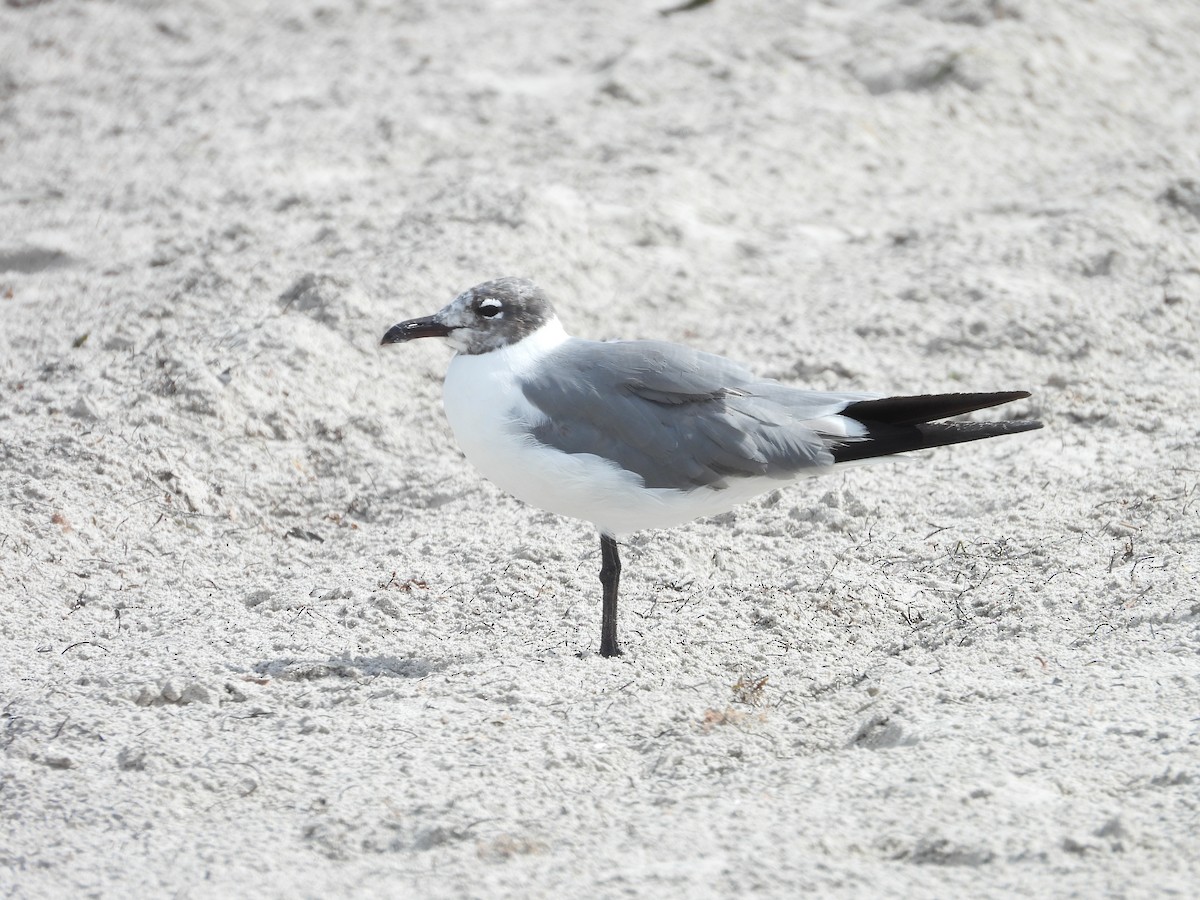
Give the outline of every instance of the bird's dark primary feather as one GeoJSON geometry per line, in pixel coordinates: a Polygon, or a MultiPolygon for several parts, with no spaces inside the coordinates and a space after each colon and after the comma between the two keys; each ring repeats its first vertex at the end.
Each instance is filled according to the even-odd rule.
{"type": "Polygon", "coordinates": [[[996,422],[937,422],[932,420],[946,418],[1029,397],[1028,391],[1003,392],[907,396],[858,401],[848,404],[841,414],[859,422],[868,430],[864,437],[843,443],[832,450],[835,462],[842,463],[1040,429],[1042,422],[1027,420],[996,422]]]}
{"type": "Polygon", "coordinates": [[[858,421],[884,423],[898,426],[919,424],[952,417],[1022,399],[1028,398],[1030,394],[1025,391],[966,393],[893,397],[858,401],[850,404],[841,413],[858,421]]]}

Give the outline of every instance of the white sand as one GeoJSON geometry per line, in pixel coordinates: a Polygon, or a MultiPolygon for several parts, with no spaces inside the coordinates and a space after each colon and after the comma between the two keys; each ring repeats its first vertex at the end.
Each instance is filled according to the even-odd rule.
{"type": "Polygon", "coordinates": [[[1193,0],[1043,3],[1003,0],[816,3],[724,0],[664,19],[653,2],[5,2],[0,9],[0,888],[2,896],[800,896],[1184,896],[1200,885],[1200,363],[1200,9],[1193,0]],[[677,339],[727,354],[796,385],[896,392],[1030,388],[1035,398],[1002,412],[1043,417],[1046,431],[940,451],[789,488],[718,520],[630,539],[624,550],[623,659],[599,659],[599,552],[590,527],[524,507],[481,481],[453,446],[438,400],[447,354],[435,341],[380,350],[377,339],[393,321],[433,311],[466,286],[504,273],[539,279],[578,335],[677,339]]]}

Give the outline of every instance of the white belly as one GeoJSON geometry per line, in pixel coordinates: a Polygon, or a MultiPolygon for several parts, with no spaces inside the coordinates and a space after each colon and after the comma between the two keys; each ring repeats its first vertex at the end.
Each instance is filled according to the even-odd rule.
{"type": "Polygon", "coordinates": [[[526,400],[517,382],[518,374],[567,337],[556,320],[516,345],[479,355],[458,354],[452,359],[444,384],[444,408],[457,440],[468,460],[495,485],[535,507],[593,523],[602,532],[617,536],[640,530],[669,527],[728,510],[750,498],[780,486],[783,482],[765,478],[739,479],[721,491],[703,487],[688,491],[645,487],[641,477],[593,454],[568,454],[547,447],[529,437],[530,428],[544,422],[544,416],[526,400]]]}

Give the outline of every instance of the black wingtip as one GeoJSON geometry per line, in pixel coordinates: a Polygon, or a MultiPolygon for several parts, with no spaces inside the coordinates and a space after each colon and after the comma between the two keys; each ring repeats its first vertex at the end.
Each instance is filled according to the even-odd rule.
{"type": "Polygon", "coordinates": [[[923,423],[909,426],[869,425],[866,438],[848,441],[831,450],[836,464],[980,440],[1041,429],[1044,423],[1034,420],[1014,420],[1005,422],[967,422],[923,423]]]}
{"type": "Polygon", "coordinates": [[[926,395],[857,401],[846,406],[840,414],[862,423],[867,432],[864,437],[848,440],[831,450],[835,461],[841,463],[1037,430],[1044,424],[1035,420],[1015,420],[999,422],[941,422],[935,421],[1027,398],[1031,395],[1026,391],[1003,392],[926,395]]]}
{"type": "Polygon", "coordinates": [[[841,414],[862,422],[877,422],[900,426],[917,424],[947,418],[1001,405],[1030,397],[1029,391],[1008,391],[1002,392],[941,394],[893,397],[853,402],[843,409],[841,414]]]}

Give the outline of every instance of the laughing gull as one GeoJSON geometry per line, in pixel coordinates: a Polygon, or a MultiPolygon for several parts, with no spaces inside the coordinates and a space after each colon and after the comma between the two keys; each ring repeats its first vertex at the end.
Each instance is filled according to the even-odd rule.
{"type": "Polygon", "coordinates": [[[442,336],[455,352],[445,379],[443,397],[447,417],[466,458],[494,484],[533,506],[595,524],[600,533],[603,599],[600,655],[610,657],[621,654],[617,639],[617,593],[621,568],[616,538],[641,529],[664,528],[720,513],[796,478],[826,473],[845,463],[1041,428],[1039,421],[935,422],[1030,396],[1024,391],[884,397],[872,393],[804,391],[756,376],[743,366],[722,357],[663,341],[591,341],[568,336],[542,289],[523,278],[505,277],[474,286],[433,315],[397,323],[383,335],[382,345],[442,336]]]}

